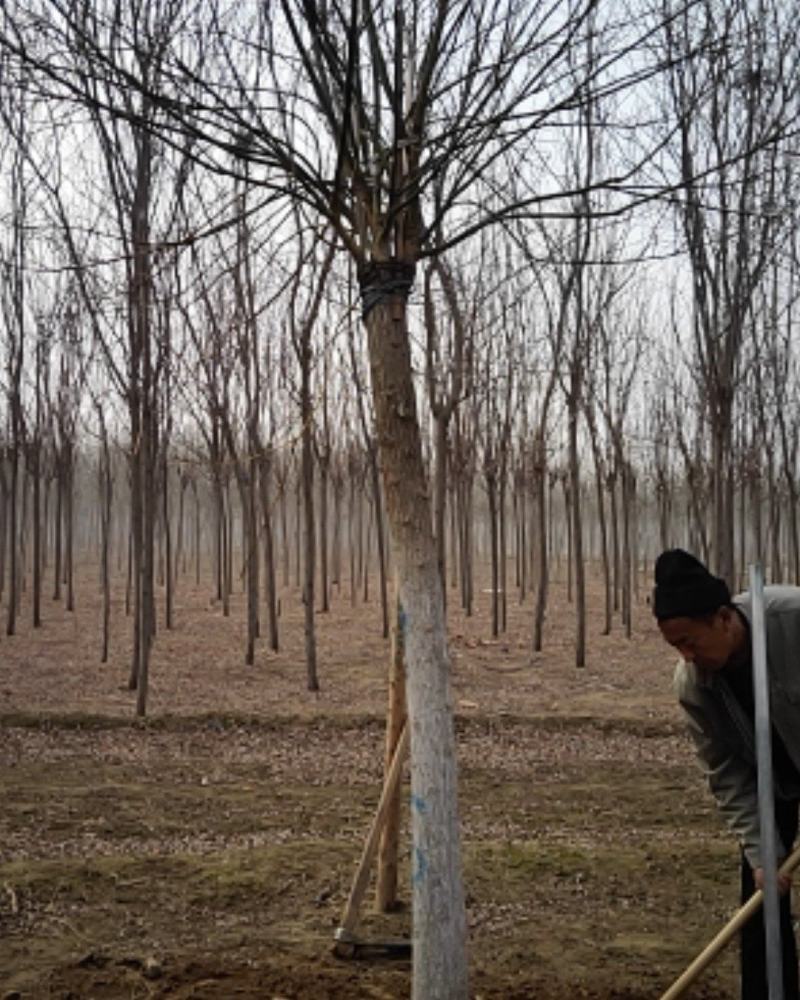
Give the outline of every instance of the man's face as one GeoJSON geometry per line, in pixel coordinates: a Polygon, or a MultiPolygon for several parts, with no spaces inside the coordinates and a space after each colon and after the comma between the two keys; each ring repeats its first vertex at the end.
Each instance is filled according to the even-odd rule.
{"type": "Polygon", "coordinates": [[[679,652],[686,662],[692,663],[703,669],[713,671],[722,669],[731,657],[738,649],[740,635],[733,617],[734,613],[729,608],[721,608],[713,615],[702,618],[678,617],[660,621],[659,628],[665,640],[679,652]]]}

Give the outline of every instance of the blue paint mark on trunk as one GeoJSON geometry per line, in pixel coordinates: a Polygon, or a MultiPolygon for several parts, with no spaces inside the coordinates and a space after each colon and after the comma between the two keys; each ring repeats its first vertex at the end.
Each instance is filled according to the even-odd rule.
{"type": "Polygon", "coordinates": [[[419,884],[424,881],[427,876],[429,866],[427,858],[424,852],[418,847],[414,847],[414,851],[415,869],[412,876],[412,880],[414,884],[419,884]]]}

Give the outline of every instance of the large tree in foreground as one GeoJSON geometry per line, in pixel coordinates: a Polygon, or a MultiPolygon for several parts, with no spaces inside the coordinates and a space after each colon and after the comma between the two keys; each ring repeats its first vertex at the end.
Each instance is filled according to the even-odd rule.
{"type": "Polygon", "coordinates": [[[140,60],[104,45],[102,23],[127,36],[134,56],[143,50],[136,3],[128,7],[101,0],[21,0],[7,7],[0,26],[0,44],[38,69],[52,94],[84,100],[86,88],[71,76],[69,52],[80,50],[82,67],[103,80],[103,113],[128,118],[137,105],[125,97],[137,90],[154,113],[134,124],[178,145],[191,137],[194,156],[214,170],[229,172],[232,153],[267,198],[292,197],[326,222],[356,263],[368,342],[376,425],[388,517],[406,621],[407,697],[412,736],[412,787],[414,960],[413,993],[416,1000],[467,998],[466,927],[460,858],[455,751],[444,608],[431,523],[431,506],[417,410],[407,306],[419,260],[445,250],[498,220],[555,212],[571,214],[578,192],[559,185],[558,140],[575,121],[585,96],[632,90],[609,131],[628,147],[624,156],[595,173],[591,184],[633,199],[639,170],[653,155],[625,117],[648,105],[632,92],[660,69],[648,64],[651,31],[643,8],[619,18],[619,7],[586,0],[565,3],[491,2],[352,3],[347,6],[304,0],[264,3],[212,0],[200,5],[164,0],[162,13],[172,29],[158,53],[159,77],[146,73],[140,60]],[[583,51],[590,31],[604,57],[581,67],[568,63],[569,53],[583,51]]]}

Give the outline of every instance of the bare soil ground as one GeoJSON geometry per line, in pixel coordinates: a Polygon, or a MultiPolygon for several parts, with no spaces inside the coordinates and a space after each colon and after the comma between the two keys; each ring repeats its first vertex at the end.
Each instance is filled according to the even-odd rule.
{"type": "MultiPolygon", "coordinates": [[[[149,718],[137,722],[127,682],[130,628],[117,596],[111,663],[100,664],[99,597],[86,570],[74,614],[48,603],[43,628],[33,631],[24,605],[17,636],[0,638],[0,998],[102,1000],[132,999],[398,1000],[409,995],[409,961],[344,961],[331,956],[333,937],[378,797],[381,779],[388,645],[380,635],[377,601],[351,608],[349,598],[335,593],[331,612],[319,617],[320,694],[306,692],[301,607],[293,592],[283,594],[282,652],[259,651],[255,667],[243,666],[242,598],[226,619],[203,588],[180,582],[175,629],[159,633],[153,658],[149,718]]],[[[460,762],[463,841],[470,935],[471,988],[475,1000],[566,1000],[570,998],[652,998],[660,996],[736,907],[736,848],[720,824],[690,750],[670,692],[672,657],[655,632],[646,603],[638,605],[633,638],[600,635],[599,590],[592,591],[588,666],[573,666],[573,613],[560,584],[553,586],[544,654],[530,656],[531,605],[511,601],[507,633],[491,640],[486,594],[472,619],[451,608],[451,642],[460,762]]],[[[688,996],[710,1000],[735,994],[735,950],[722,956],[688,996]]],[[[410,935],[409,913],[376,916],[367,905],[359,931],[367,940],[410,935]]],[[[405,862],[401,895],[409,897],[405,862]]]]}

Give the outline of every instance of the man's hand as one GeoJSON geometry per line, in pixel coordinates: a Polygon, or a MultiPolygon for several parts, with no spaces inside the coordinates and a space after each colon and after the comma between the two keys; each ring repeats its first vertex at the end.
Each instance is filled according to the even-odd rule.
{"type": "MultiPolygon", "coordinates": [[[[780,895],[784,895],[790,890],[792,883],[791,875],[778,873],[777,881],[780,895]]],[[[763,890],[764,886],[764,869],[760,867],[754,870],[754,879],[756,887],[763,890]]]]}

